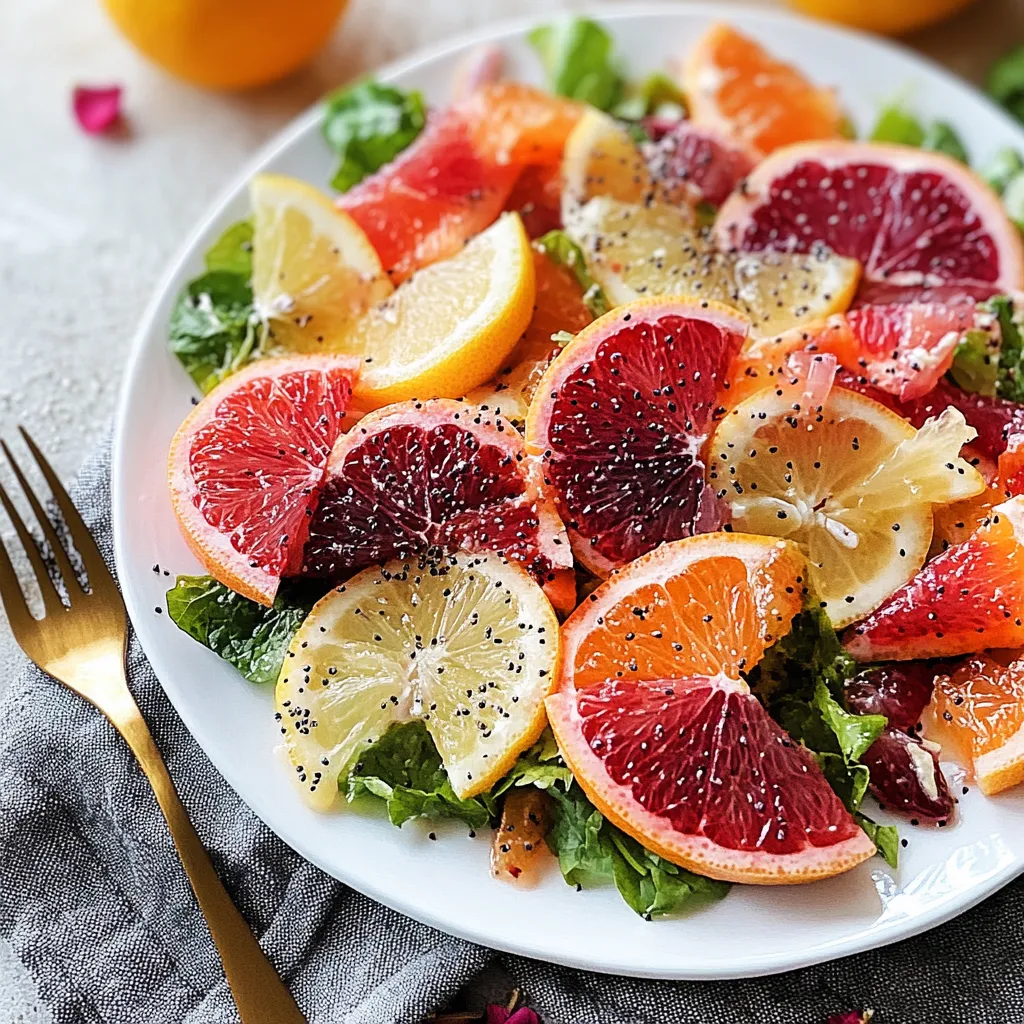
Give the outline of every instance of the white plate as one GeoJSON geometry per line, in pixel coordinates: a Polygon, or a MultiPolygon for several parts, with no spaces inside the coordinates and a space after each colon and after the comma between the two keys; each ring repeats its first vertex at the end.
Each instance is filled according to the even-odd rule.
{"type": "MultiPolygon", "coordinates": [[[[880,946],[933,927],[970,907],[1024,870],[1024,792],[986,799],[975,789],[961,801],[961,824],[941,830],[900,828],[910,842],[895,873],[877,857],[845,876],[808,886],[781,889],[736,887],[723,902],[676,919],[647,923],[631,912],[612,889],[574,891],[554,871],[538,889],[523,892],[489,878],[485,838],[470,841],[464,828],[441,829],[437,843],[415,822],[398,831],[385,821],[344,812],[325,817],[303,808],[273,750],[277,740],[270,691],[246,683],[232,668],[179,631],[153,608],[163,605],[167,579],[150,571],[154,562],[183,574],[198,570],[175,524],[165,484],[165,454],[174,431],[188,411],[194,388],[166,346],[168,316],[181,285],[202,270],[202,252],[224,226],[247,213],[246,181],[259,170],[293,174],[326,188],[334,160],[319,135],[317,109],[300,117],[261,152],[197,228],[165,276],[138,330],[118,412],[113,487],[116,559],[128,609],[142,643],[167,694],[206,753],[243,800],[286,842],[327,872],[377,900],[428,924],[492,947],[590,970],[669,979],[722,979],[777,972],[880,946]]],[[[863,134],[886,99],[903,94],[923,118],[941,118],[955,125],[976,162],[1008,144],[1024,151],[1024,131],[958,79],[901,48],[793,16],[708,4],[654,7],[607,8],[600,12],[635,74],[662,67],[685,51],[711,21],[725,16],[820,83],[834,84],[863,134]]],[[[406,87],[419,87],[435,105],[447,101],[453,70],[467,48],[484,40],[500,40],[509,52],[510,76],[540,83],[540,67],[524,38],[527,22],[500,26],[387,68],[378,76],[406,87]]]]}

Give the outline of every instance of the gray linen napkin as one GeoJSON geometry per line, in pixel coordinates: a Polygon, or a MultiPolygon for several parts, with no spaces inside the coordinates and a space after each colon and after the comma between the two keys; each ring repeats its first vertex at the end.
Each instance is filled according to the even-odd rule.
{"type": "MultiPolygon", "coordinates": [[[[230,892],[313,1024],[415,1024],[469,983],[470,998],[482,999],[480,969],[499,969],[515,980],[552,1024],[821,1024],[831,1012],[874,1006],[878,1024],[1014,1024],[1024,1019],[1024,883],[1017,882],[954,922],[917,939],[860,956],[772,978],[717,984],[649,982],[610,978],[500,954],[442,934],[379,906],[306,863],[270,832],[229,789],[175,715],[134,637],[128,654],[131,684],[188,810],[230,892]]],[[[212,944],[150,790],[123,742],[96,710],[31,666],[11,687],[0,710],[0,933],[25,967],[56,1024],[224,1024],[238,1020],[212,944]]],[[[72,494],[109,561],[112,548],[108,442],[88,461],[72,494]]]]}

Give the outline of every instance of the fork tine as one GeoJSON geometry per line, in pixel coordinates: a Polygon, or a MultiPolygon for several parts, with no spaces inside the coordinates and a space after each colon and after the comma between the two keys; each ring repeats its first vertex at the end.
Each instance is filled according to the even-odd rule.
{"type": "Polygon", "coordinates": [[[20,643],[25,630],[36,623],[29,609],[12,563],[5,546],[0,541],[0,602],[3,606],[13,633],[20,643]]]}
{"type": "Polygon", "coordinates": [[[79,593],[84,593],[65,548],[51,522],[10,450],[4,441],[0,439],[0,446],[24,493],[42,530],[55,559],[67,590],[69,602],[71,598],[73,584],[79,593]]]}
{"type": "Polygon", "coordinates": [[[48,571],[40,551],[17,510],[11,501],[5,488],[0,483],[0,500],[16,531],[35,573],[47,615],[64,610],[64,606],[48,571]]]}
{"type": "Polygon", "coordinates": [[[82,558],[86,571],[90,588],[95,592],[104,584],[114,585],[112,576],[92,536],[49,463],[29,434],[23,427],[19,426],[18,429],[41,471],[59,507],[74,544],[82,558]]]}

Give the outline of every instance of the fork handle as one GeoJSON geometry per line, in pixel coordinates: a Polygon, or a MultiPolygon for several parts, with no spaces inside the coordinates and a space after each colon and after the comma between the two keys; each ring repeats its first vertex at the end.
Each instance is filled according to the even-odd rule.
{"type": "Polygon", "coordinates": [[[306,1024],[305,1018],[220,881],[176,791],[165,764],[139,708],[126,688],[117,709],[107,706],[104,710],[131,748],[151,785],[170,830],[176,848],[221,958],[223,968],[243,1024],[306,1024]]]}

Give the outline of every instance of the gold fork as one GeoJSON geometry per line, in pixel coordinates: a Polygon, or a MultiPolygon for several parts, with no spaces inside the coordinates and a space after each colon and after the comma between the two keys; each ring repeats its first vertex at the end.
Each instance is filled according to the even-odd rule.
{"type": "Polygon", "coordinates": [[[45,457],[24,429],[19,429],[57,503],[73,543],[84,564],[88,590],[79,582],[65,547],[5,442],[0,444],[44,534],[69,602],[66,607],[49,573],[41,551],[0,482],[0,499],[31,563],[43,601],[44,617],[33,618],[7,552],[0,542],[0,596],[17,643],[36,665],[94,704],[106,716],[130,746],[149,782],[169,827],[180,858],[221,957],[223,967],[243,1024],[305,1024],[303,1015],[221,883],[181,803],[153,737],[127,685],[124,662],[128,620],[121,595],[93,539],[45,457]]]}

